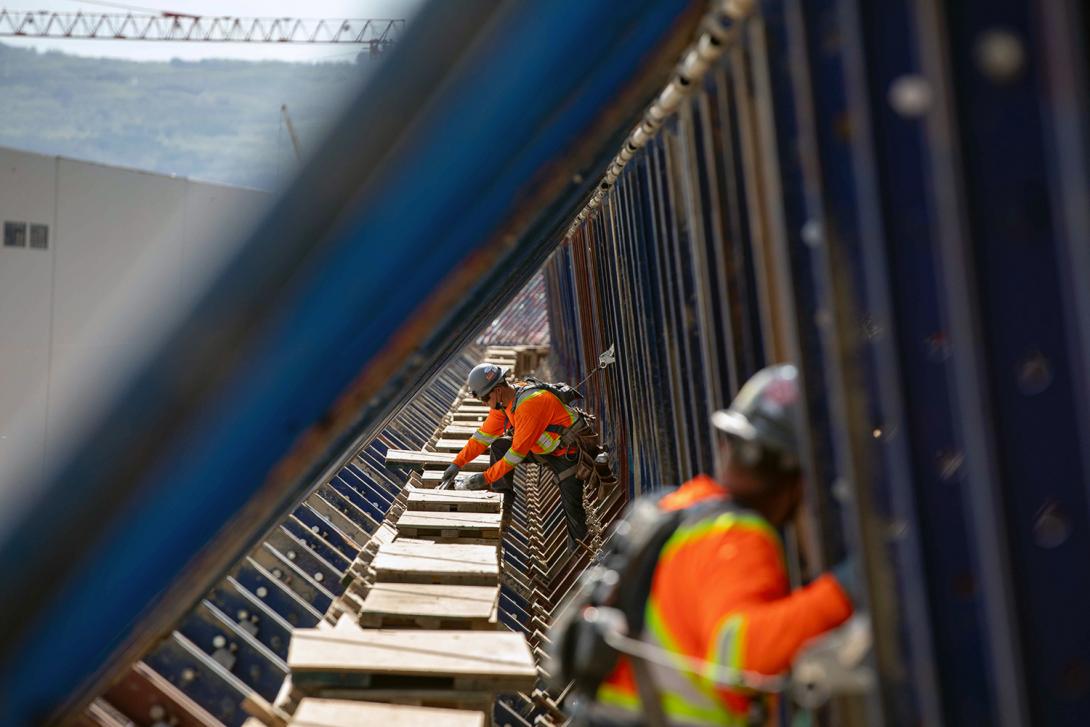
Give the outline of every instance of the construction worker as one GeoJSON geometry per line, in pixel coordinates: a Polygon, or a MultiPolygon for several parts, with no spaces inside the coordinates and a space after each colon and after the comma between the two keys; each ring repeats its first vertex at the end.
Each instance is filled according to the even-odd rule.
{"type": "Polygon", "coordinates": [[[778,531],[794,517],[802,496],[803,480],[799,462],[797,428],[799,391],[797,369],[790,365],[776,365],[760,371],[748,381],[728,409],[714,413],[712,423],[720,435],[720,464],[716,479],[701,474],[658,501],[659,512],[683,510],[677,525],[647,561],[652,570],[639,641],[653,656],[621,656],[606,662],[606,677],[598,686],[586,719],[592,724],[711,724],[746,725],[766,723],[774,700],[760,695],[761,688],[787,671],[802,644],[846,621],[852,613],[858,585],[853,567],[844,565],[791,593],[778,531]],[[651,695],[655,703],[647,704],[640,695],[651,695]]]}
{"type": "Polygon", "coordinates": [[[548,383],[513,384],[508,382],[506,372],[497,365],[484,363],[473,368],[468,377],[468,387],[472,395],[486,404],[492,411],[443,474],[443,486],[453,480],[462,467],[488,449],[492,465],[484,472],[474,474],[458,483],[458,489],[489,489],[504,493],[504,512],[508,512],[514,493],[513,470],[529,456],[550,468],[556,475],[567,529],[569,550],[576,550],[579,542],[585,542],[587,531],[583,500],[583,482],[575,476],[579,465],[578,449],[561,443],[562,436],[579,423],[579,413],[560,400],[548,383]]]}

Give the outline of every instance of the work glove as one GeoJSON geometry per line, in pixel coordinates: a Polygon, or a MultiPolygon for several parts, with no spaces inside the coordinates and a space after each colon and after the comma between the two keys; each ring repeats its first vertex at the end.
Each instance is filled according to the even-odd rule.
{"type": "Polygon", "coordinates": [[[859,607],[863,597],[863,587],[857,560],[854,556],[849,556],[832,568],[831,574],[852,603],[853,607],[859,607]]]}
{"type": "Polygon", "coordinates": [[[461,467],[455,464],[450,464],[445,470],[439,485],[439,489],[445,489],[460,471],[461,467]]]}
{"type": "Polygon", "coordinates": [[[455,485],[455,489],[460,490],[485,490],[489,489],[489,484],[482,473],[475,473],[460,481],[455,485]]]}

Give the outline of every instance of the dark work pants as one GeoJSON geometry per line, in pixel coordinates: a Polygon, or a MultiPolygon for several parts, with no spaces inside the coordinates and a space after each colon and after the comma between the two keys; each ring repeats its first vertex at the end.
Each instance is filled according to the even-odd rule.
{"type": "MultiPolygon", "coordinates": [[[[587,533],[585,512],[583,505],[583,483],[574,476],[575,460],[569,460],[563,456],[547,455],[535,458],[539,464],[543,463],[556,474],[567,531],[568,550],[574,552],[579,547],[576,541],[586,542],[587,533]]],[[[512,471],[493,484],[493,489],[504,493],[503,518],[505,524],[510,516],[510,508],[514,498],[514,472],[512,471]]],[[[511,439],[504,437],[493,442],[490,448],[490,462],[494,463],[504,457],[511,445],[511,439]]]]}

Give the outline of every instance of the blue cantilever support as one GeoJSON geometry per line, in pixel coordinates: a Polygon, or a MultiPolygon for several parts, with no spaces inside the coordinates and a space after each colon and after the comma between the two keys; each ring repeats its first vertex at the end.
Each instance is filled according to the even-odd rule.
{"type": "Polygon", "coordinates": [[[90,435],[33,490],[23,519],[0,535],[0,616],[0,724],[44,723],[78,706],[117,667],[164,633],[265,530],[288,513],[312,486],[331,477],[358,446],[530,277],[593,182],[670,69],[705,5],[675,0],[632,0],[622,11],[606,0],[560,0],[548,3],[432,2],[389,55],[384,66],[280,203],[119,396],[102,410],[90,435]]]}

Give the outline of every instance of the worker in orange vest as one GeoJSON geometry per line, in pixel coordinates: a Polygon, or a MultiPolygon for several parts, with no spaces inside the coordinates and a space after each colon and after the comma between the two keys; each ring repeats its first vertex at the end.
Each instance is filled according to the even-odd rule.
{"type": "Polygon", "coordinates": [[[854,567],[846,564],[791,592],[778,530],[793,519],[803,494],[797,432],[799,390],[797,369],[790,365],[776,365],[760,371],[746,383],[728,410],[715,412],[711,422],[720,434],[720,465],[716,480],[701,474],[658,501],[659,512],[685,510],[674,529],[650,560],[651,573],[639,642],[663,658],[610,657],[589,712],[591,724],[751,725],[765,723],[774,701],[759,692],[786,672],[803,644],[843,623],[852,614],[859,587],[854,567]],[[646,704],[640,695],[657,695],[656,704],[646,704]]]}
{"type": "Polygon", "coordinates": [[[455,484],[458,489],[489,489],[504,493],[504,513],[508,512],[514,496],[513,469],[528,457],[550,468],[556,474],[568,535],[568,548],[573,551],[586,540],[587,530],[583,499],[583,482],[576,477],[579,461],[577,447],[562,442],[566,433],[579,425],[580,413],[560,400],[548,384],[509,384],[505,371],[495,364],[481,363],[470,372],[467,383],[471,394],[491,408],[488,416],[444,473],[442,487],[453,480],[461,468],[488,449],[492,465],[484,472],[474,474],[455,484]]]}

